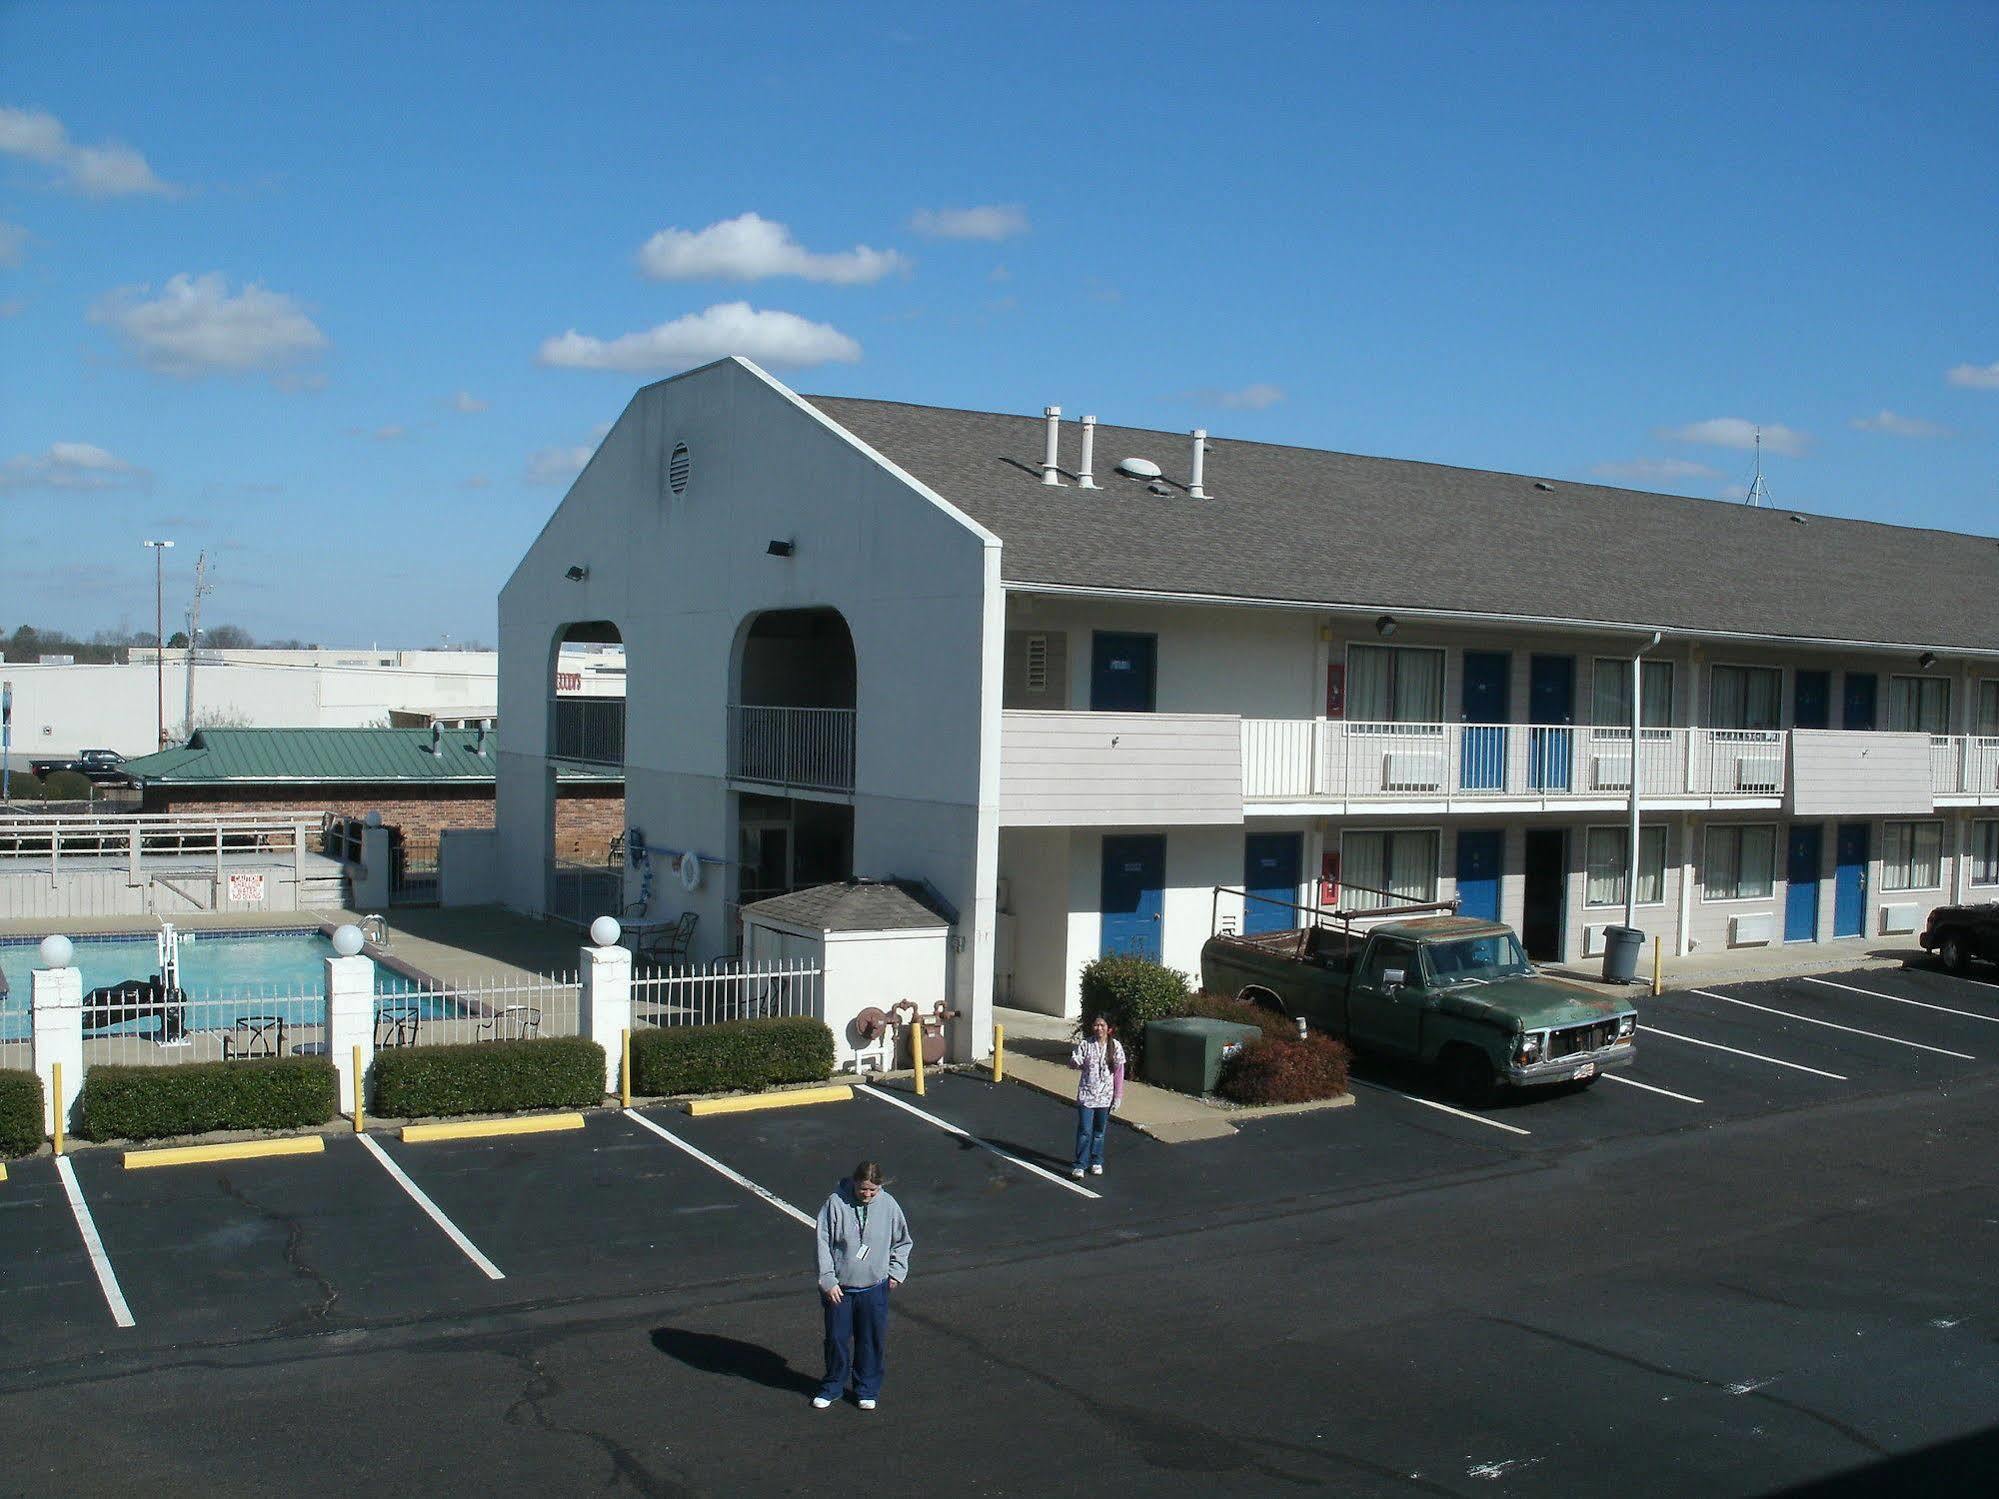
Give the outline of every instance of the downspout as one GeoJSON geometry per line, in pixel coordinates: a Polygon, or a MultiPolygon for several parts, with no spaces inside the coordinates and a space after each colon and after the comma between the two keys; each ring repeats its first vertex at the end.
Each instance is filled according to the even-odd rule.
{"type": "Polygon", "coordinates": [[[1662,632],[1654,630],[1647,642],[1639,647],[1633,657],[1630,776],[1630,817],[1627,853],[1627,894],[1624,922],[1626,929],[1635,929],[1636,885],[1640,860],[1641,752],[1642,708],[1642,665],[1645,654],[1659,646],[1663,638],[1662,632]]]}

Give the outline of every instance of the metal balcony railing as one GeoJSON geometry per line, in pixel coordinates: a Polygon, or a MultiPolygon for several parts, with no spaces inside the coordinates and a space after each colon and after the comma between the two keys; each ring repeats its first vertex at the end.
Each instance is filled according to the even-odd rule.
{"type": "Polygon", "coordinates": [[[625,760],[626,701],[621,698],[597,697],[559,697],[551,699],[551,754],[554,758],[621,767],[625,760]]]}
{"type": "Polygon", "coordinates": [[[732,705],[730,709],[730,774],[735,778],[794,788],[849,793],[854,789],[855,710],[847,708],[814,708],[732,705]]]}
{"type": "Polygon", "coordinates": [[[1999,797],[1999,735],[1940,735],[1931,737],[1931,766],[1933,790],[1937,795],[1999,797]]]}

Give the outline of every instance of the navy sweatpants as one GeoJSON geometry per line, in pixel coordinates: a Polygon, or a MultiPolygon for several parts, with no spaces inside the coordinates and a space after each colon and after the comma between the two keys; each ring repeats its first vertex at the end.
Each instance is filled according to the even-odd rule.
{"type": "Polygon", "coordinates": [[[836,1305],[821,1301],[825,1322],[825,1352],[826,1374],[819,1393],[829,1400],[841,1398],[851,1374],[857,1399],[877,1398],[883,1380],[885,1335],[888,1321],[889,1289],[886,1279],[867,1289],[843,1288],[843,1299],[836,1305]]]}

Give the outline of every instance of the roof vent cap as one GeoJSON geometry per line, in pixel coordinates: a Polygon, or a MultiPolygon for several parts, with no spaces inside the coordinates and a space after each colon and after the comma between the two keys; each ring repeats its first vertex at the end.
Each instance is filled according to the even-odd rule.
{"type": "Polygon", "coordinates": [[[1132,456],[1121,459],[1116,466],[1117,472],[1128,478],[1147,480],[1155,480],[1162,477],[1162,471],[1156,463],[1141,457],[1132,456]]]}
{"type": "Polygon", "coordinates": [[[1538,480],[1532,485],[1537,491],[1549,492],[1553,492],[1553,486],[1547,482],[1538,480]]]}
{"type": "Polygon", "coordinates": [[[1163,481],[1155,480],[1148,483],[1147,487],[1149,492],[1155,495],[1163,497],[1168,496],[1173,492],[1163,481]]]}

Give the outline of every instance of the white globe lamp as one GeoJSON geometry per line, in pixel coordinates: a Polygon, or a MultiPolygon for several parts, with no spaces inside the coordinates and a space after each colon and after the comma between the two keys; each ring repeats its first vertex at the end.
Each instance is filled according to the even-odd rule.
{"type": "Polygon", "coordinates": [[[607,914],[594,919],[589,929],[591,940],[598,947],[607,948],[617,945],[622,930],[619,921],[607,914]]]}
{"type": "Polygon", "coordinates": [[[57,969],[69,967],[73,956],[73,944],[70,938],[59,934],[45,937],[38,947],[44,968],[57,969]]]}
{"type": "Polygon", "coordinates": [[[351,924],[343,924],[336,929],[332,940],[336,953],[343,957],[351,957],[360,953],[364,945],[363,936],[358,926],[351,924]]]}

